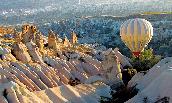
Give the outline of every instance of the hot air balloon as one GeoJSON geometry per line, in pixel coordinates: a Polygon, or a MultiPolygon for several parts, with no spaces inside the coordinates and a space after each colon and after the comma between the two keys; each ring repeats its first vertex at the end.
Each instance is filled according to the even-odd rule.
{"type": "Polygon", "coordinates": [[[153,34],[153,28],[150,22],[144,19],[138,18],[134,19],[130,19],[124,22],[121,27],[120,30],[120,35],[122,40],[125,44],[132,52],[134,56],[139,57],[140,54],[148,44],[152,38],[153,34]]]}

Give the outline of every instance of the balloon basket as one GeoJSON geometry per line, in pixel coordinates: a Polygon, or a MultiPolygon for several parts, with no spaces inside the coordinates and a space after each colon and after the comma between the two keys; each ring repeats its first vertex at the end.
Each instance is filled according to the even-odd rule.
{"type": "Polygon", "coordinates": [[[135,57],[139,57],[141,53],[139,52],[132,52],[135,57]]]}

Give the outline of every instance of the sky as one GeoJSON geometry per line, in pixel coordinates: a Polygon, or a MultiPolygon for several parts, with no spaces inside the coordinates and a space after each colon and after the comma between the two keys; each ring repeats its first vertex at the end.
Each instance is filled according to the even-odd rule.
{"type": "Polygon", "coordinates": [[[156,1],[160,1],[158,0],[78,0],[82,3],[90,3],[103,4],[108,4],[113,3],[117,4],[122,3],[126,3],[131,2],[129,3],[136,2],[145,2],[156,1]]]}
{"type": "Polygon", "coordinates": [[[25,3],[30,4],[28,3],[32,4],[37,3],[44,4],[49,3],[47,4],[52,3],[57,3],[63,1],[68,1],[69,2],[76,1],[74,2],[78,1],[78,3],[87,3],[85,4],[89,3],[102,4],[114,3],[118,4],[119,3],[134,2],[143,2],[156,1],[160,1],[158,0],[0,0],[0,4],[4,4],[2,5],[7,4],[7,5],[10,4],[24,4],[25,3]]]}

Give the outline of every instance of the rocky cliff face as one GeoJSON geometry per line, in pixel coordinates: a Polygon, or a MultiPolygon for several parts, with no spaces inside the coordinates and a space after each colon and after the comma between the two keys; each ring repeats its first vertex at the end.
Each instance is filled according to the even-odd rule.
{"type": "Polygon", "coordinates": [[[102,83],[88,84],[81,84],[74,87],[69,85],[65,85],[47,89],[39,91],[31,92],[27,89],[21,86],[20,86],[14,82],[10,82],[8,83],[0,84],[1,89],[0,92],[1,93],[0,98],[1,103],[40,103],[40,102],[43,103],[79,103],[99,103],[101,96],[111,97],[110,92],[110,87],[102,83]]]}
{"type": "Polygon", "coordinates": [[[126,102],[127,103],[145,103],[145,101],[152,103],[171,103],[172,101],[172,88],[171,90],[172,83],[170,82],[172,77],[171,78],[172,74],[171,70],[172,58],[170,57],[169,57],[162,60],[158,63],[145,74],[143,73],[139,73],[134,76],[130,82],[129,81],[128,87],[137,86],[135,87],[139,90],[138,94],[126,102]]]}
{"type": "Polygon", "coordinates": [[[45,103],[57,102],[62,103],[74,102],[79,103],[98,102],[100,98],[105,92],[109,98],[110,87],[106,85],[112,85],[116,83],[122,82],[121,78],[122,78],[121,68],[126,65],[131,65],[123,55],[116,49],[114,50],[110,49],[106,51],[98,52],[89,46],[77,43],[77,37],[73,32],[71,42],[66,37],[63,41],[56,37],[52,30],[49,33],[48,40],[38,31],[35,26],[29,25],[24,25],[21,33],[15,34],[14,42],[9,46],[5,44],[2,44],[3,57],[0,63],[0,77],[1,95],[0,99],[5,103],[13,101],[13,102],[18,103],[38,102],[45,103]],[[104,83],[94,84],[98,82],[102,82],[104,83]],[[101,58],[101,61],[96,58],[101,58]],[[47,40],[48,43],[44,41],[47,40]],[[75,85],[78,86],[71,87],[75,85]]]}

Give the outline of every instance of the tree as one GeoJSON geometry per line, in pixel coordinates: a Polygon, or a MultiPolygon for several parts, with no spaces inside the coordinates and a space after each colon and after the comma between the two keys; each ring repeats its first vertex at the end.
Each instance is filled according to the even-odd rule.
{"type": "Polygon", "coordinates": [[[162,56],[156,55],[153,54],[153,49],[146,49],[148,50],[144,50],[139,57],[132,57],[132,62],[133,68],[137,70],[138,72],[141,71],[146,71],[150,69],[151,68],[160,61],[161,57],[162,56]]]}

